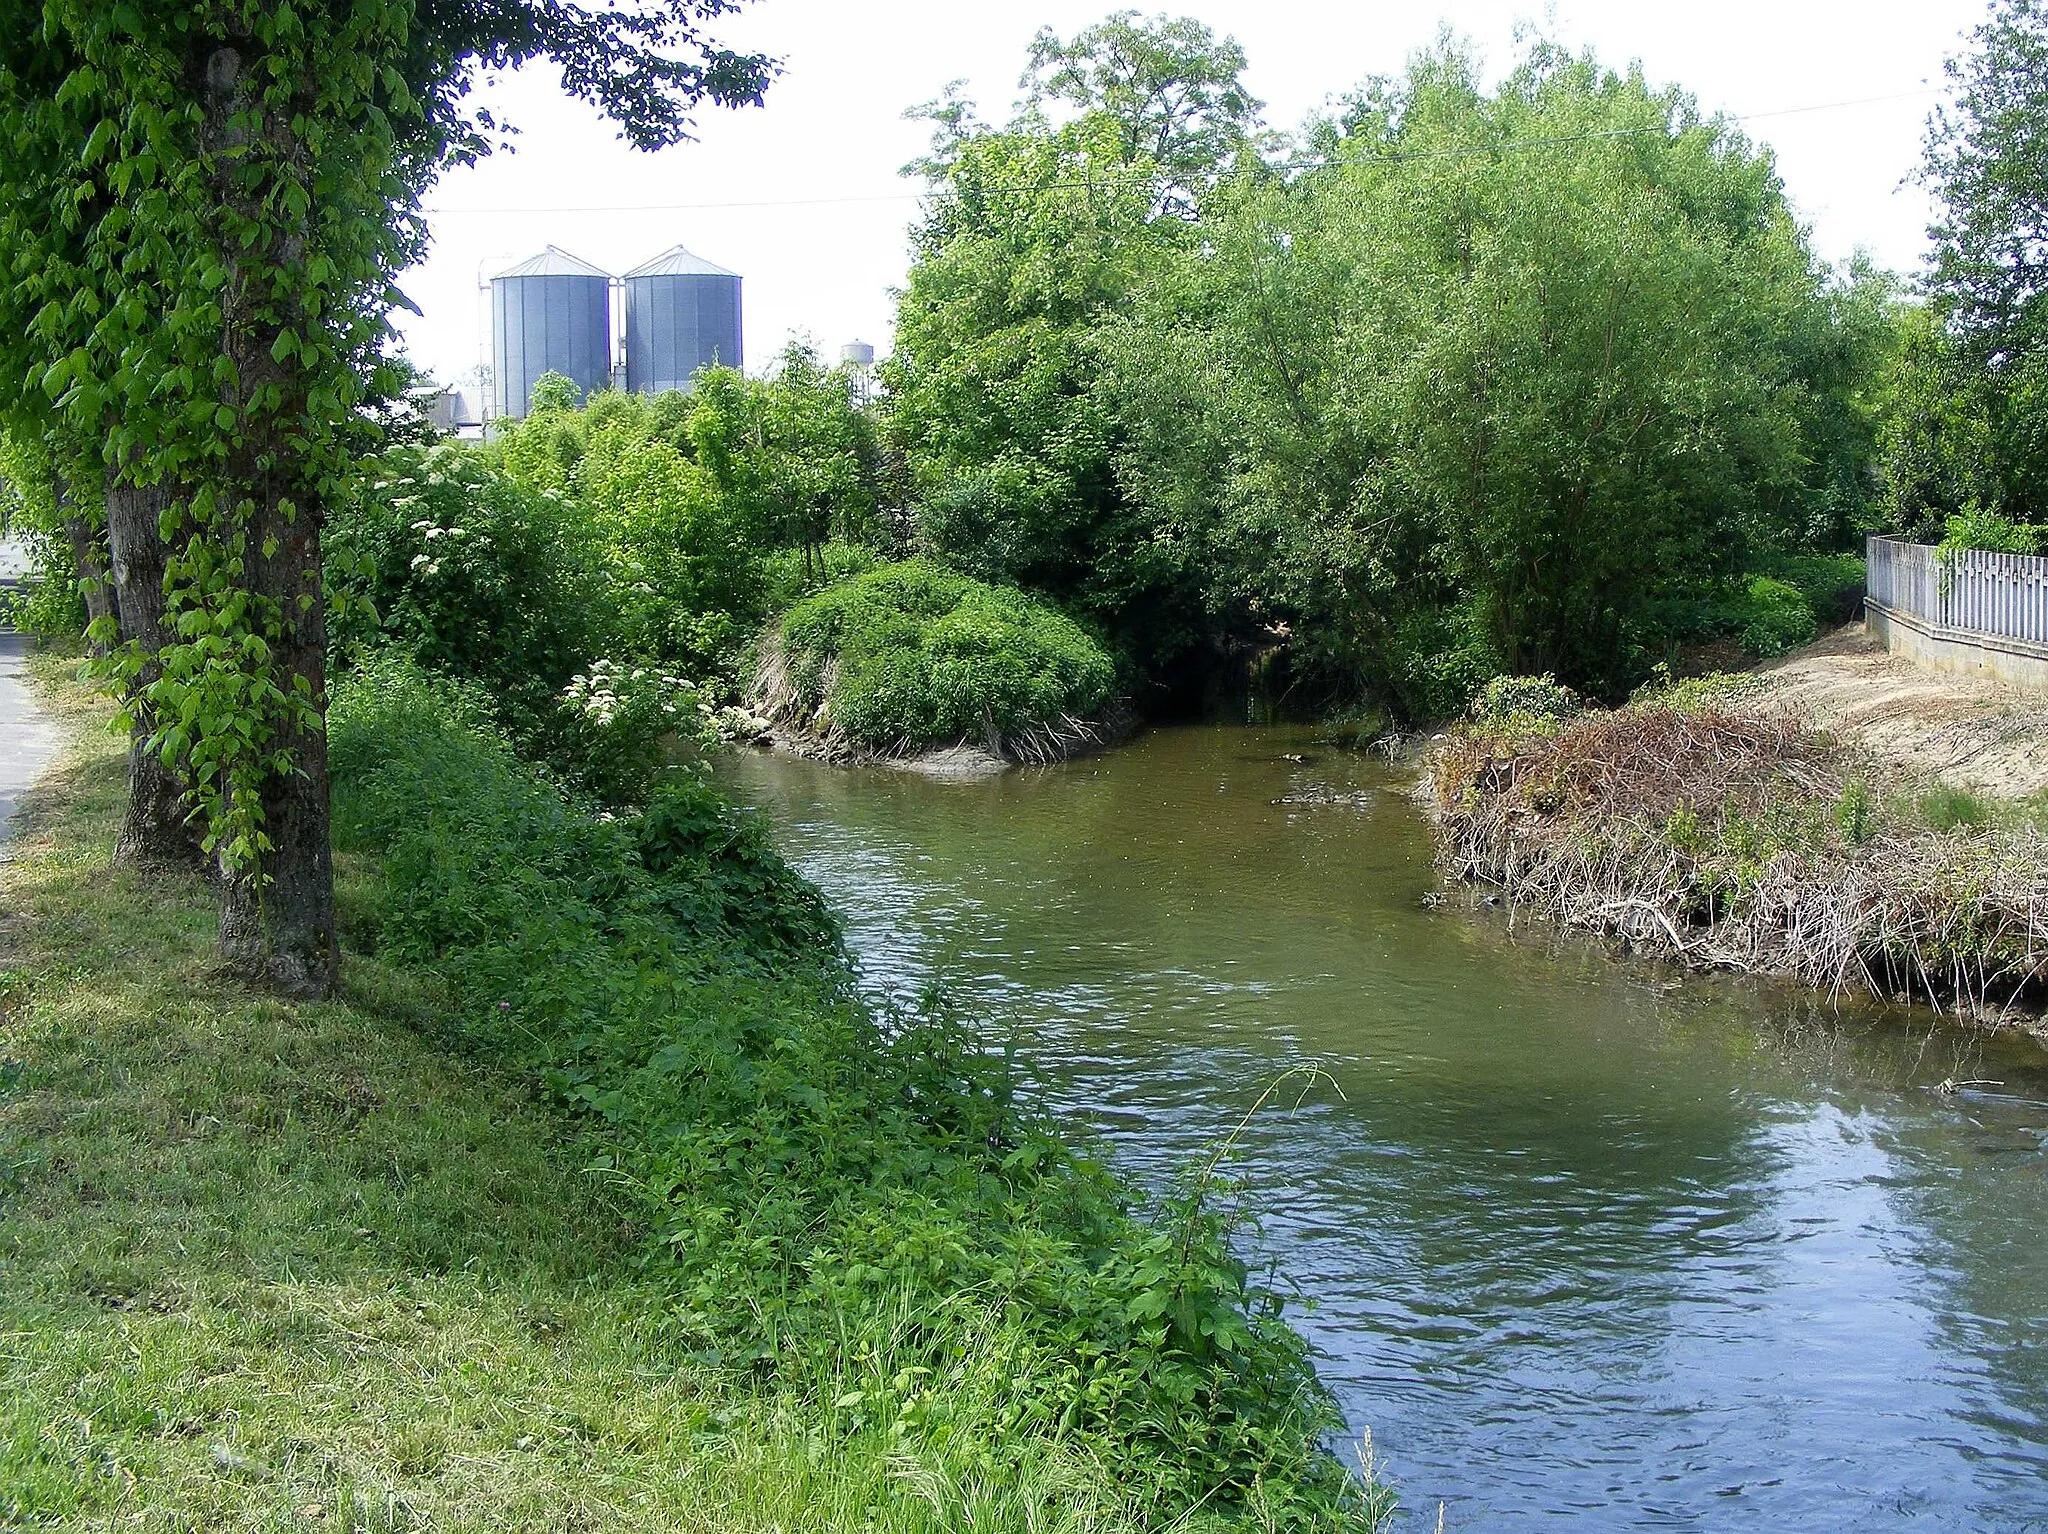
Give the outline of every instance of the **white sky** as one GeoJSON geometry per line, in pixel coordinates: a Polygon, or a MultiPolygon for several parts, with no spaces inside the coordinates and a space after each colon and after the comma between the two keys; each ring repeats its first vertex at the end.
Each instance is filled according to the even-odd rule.
{"type": "MultiPolygon", "coordinates": [[[[902,111],[963,77],[987,120],[1007,118],[1030,37],[1042,23],[1068,36],[1117,7],[1115,0],[865,0],[757,0],[721,34],[734,45],[769,51],[786,64],[762,108],[702,114],[699,141],[649,156],[627,148],[591,110],[562,96],[550,70],[534,69],[492,86],[486,99],[523,129],[518,150],[449,176],[433,194],[435,251],[400,284],[426,314],[399,316],[413,358],[446,382],[477,365],[487,341],[478,280],[552,242],[616,273],[677,242],[744,275],[745,346],[750,369],[768,361],[793,331],[810,334],[829,353],[856,337],[888,350],[893,288],[903,280],[915,190],[896,170],[926,147],[928,125],[903,121],[902,111]]],[[[1515,23],[1533,18],[1560,43],[1592,46],[1611,68],[1640,59],[1653,82],[1682,85],[1707,109],[1758,115],[1746,131],[1775,148],[1790,195],[1827,260],[1865,248],[1884,265],[1911,271],[1920,261],[1929,206],[1917,187],[1900,185],[1918,163],[1924,119],[1938,98],[1942,60],[1985,12],[1984,0],[1734,0],[1682,5],[1649,0],[1457,0],[1421,5],[1304,0],[1186,0],[1162,8],[1198,17],[1245,47],[1248,82],[1273,125],[1290,129],[1327,100],[1374,74],[1394,73],[1445,24],[1475,44],[1493,75],[1513,67],[1515,23]]]]}

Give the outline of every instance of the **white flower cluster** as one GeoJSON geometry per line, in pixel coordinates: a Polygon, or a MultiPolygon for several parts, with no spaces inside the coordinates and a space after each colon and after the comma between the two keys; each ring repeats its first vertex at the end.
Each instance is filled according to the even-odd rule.
{"type": "Polygon", "coordinates": [[[672,725],[693,707],[698,714],[711,714],[711,705],[700,697],[698,690],[689,680],[645,667],[628,667],[620,662],[602,658],[592,662],[588,670],[573,678],[562,696],[565,704],[580,710],[600,726],[609,726],[622,712],[649,706],[672,725]]]}
{"type": "Polygon", "coordinates": [[[711,717],[713,725],[720,739],[727,742],[750,743],[759,742],[771,733],[773,725],[770,720],[739,706],[728,706],[717,710],[711,717]]]}
{"type": "MultiPolygon", "coordinates": [[[[458,525],[442,526],[423,518],[410,524],[411,530],[420,534],[422,540],[431,544],[445,537],[453,542],[467,539],[470,535],[469,530],[458,525]]],[[[441,559],[429,551],[414,555],[409,568],[430,577],[440,573],[441,559]]]]}

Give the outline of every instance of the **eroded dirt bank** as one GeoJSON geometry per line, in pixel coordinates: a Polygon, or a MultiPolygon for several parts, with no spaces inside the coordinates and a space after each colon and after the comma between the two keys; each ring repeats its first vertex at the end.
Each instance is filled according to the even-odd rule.
{"type": "Polygon", "coordinates": [[[1757,670],[1769,687],[1760,697],[1791,712],[1883,770],[1916,780],[1937,780],[1998,797],[2021,798],[2048,791],[2048,695],[1929,669],[1892,655],[1857,622],[1757,670]]]}

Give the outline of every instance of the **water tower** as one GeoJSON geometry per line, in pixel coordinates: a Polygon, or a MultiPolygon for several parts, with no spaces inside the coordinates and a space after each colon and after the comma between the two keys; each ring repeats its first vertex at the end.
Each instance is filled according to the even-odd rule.
{"type": "Polygon", "coordinates": [[[840,362],[848,380],[850,393],[857,404],[866,405],[873,395],[875,374],[875,350],[872,344],[856,340],[840,347],[840,362]]]}
{"type": "Polygon", "coordinates": [[[709,366],[743,366],[741,284],[740,276],[694,255],[679,244],[628,272],[624,280],[627,388],[642,395],[689,388],[697,371],[709,366]]]}
{"type": "Polygon", "coordinates": [[[494,354],[493,396],[496,415],[519,420],[529,412],[533,384],[551,370],[571,378],[585,395],[608,386],[611,380],[611,277],[607,272],[551,245],[541,253],[502,272],[490,281],[494,354]]]}

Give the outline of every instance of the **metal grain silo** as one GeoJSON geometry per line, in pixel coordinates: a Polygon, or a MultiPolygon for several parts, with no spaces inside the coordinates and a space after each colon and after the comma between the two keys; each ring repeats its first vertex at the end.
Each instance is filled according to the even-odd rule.
{"type": "Polygon", "coordinates": [[[571,378],[586,395],[611,383],[611,275],[551,245],[541,253],[498,274],[491,282],[494,355],[494,400],[496,415],[517,419],[528,414],[533,384],[550,370],[571,378]]]}
{"type": "Polygon", "coordinates": [[[702,368],[719,365],[737,368],[743,365],[740,276],[700,258],[678,245],[625,274],[626,371],[628,388],[643,395],[688,388],[694,375],[702,368]]]}

